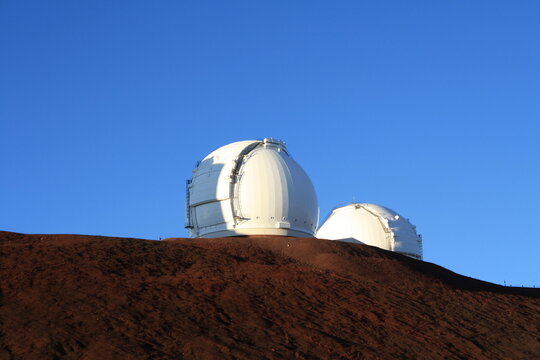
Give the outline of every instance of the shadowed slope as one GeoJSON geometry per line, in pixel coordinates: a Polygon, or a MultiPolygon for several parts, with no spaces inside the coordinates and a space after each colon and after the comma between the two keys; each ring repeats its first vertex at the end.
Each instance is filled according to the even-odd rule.
{"type": "Polygon", "coordinates": [[[210,239],[169,239],[161,242],[133,239],[72,235],[28,235],[0,232],[1,309],[0,359],[41,359],[45,358],[94,359],[251,359],[258,358],[279,359],[302,358],[308,359],[349,358],[385,359],[405,358],[428,359],[534,358],[540,354],[540,290],[503,287],[458,275],[440,267],[372,247],[324,240],[269,237],[210,239]]]}

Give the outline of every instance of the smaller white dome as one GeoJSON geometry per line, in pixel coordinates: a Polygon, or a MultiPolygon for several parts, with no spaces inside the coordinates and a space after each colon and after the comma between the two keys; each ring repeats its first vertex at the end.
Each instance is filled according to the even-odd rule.
{"type": "Polygon", "coordinates": [[[359,242],[363,244],[369,245],[392,251],[418,259],[422,259],[422,238],[416,231],[416,227],[405,218],[394,211],[385,207],[373,204],[357,203],[334,209],[330,215],[317,232],[316,237],[322,239],[337,240],[349,242],[359,242]]]}

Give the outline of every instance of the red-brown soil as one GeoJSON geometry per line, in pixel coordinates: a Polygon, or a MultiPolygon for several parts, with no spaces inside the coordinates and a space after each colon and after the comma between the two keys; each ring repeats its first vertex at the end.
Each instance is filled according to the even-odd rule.
{"type": "Polygon", "coordinates": [[[171,239],[164,241],[73,235],[27,235],[0,231],[0,264],[1,308],[0,359],[365,359],[540,359],[540,290],[504,287],[458,275],[441,267],[368,246],[314,239],[263,237],[212,239],[171,239]]]}

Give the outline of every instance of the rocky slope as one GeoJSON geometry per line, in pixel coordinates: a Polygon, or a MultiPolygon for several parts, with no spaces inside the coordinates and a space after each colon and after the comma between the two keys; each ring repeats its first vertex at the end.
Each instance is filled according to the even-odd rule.
{"type": "Polygon", "coordinates": [[[0,231],[0,359],[466,359],[540,359],[540,290],[503,287],[458,275],[436,265],[411,259],[373,247],[314,239],[271,237],[152,241],[135,239],[72,235],[27,235],[0,231]]]}

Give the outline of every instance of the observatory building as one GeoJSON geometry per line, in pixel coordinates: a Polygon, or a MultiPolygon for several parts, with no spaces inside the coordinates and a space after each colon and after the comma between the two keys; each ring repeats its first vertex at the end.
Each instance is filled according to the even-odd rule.
{"type": "Polygon", "coordinates": [[[197,238],[222,237],[244,235],[274,235],[304,237],[313,237],[317,229],[319,213],[316,194],[310,179],[304,171],[290,156],[285,144],[279,140],[268,138],[262,140],[242,141],[229,144],[212,152],[199,162],[193,171],[192,179],[187,181],[186,224],[190,237],[197,238]]]}
{"type": "Polygon", "coordinates": [[[409,222],[409,221],[390,209],[374,204],[357,203],[334,209],[328,218],[321,226],[317,232],[316,238],[335,240],[365,244],[396,252],[417,259],[422,259],[422,239],[420,235],[416,233],[416,227],[409,222]]]}

